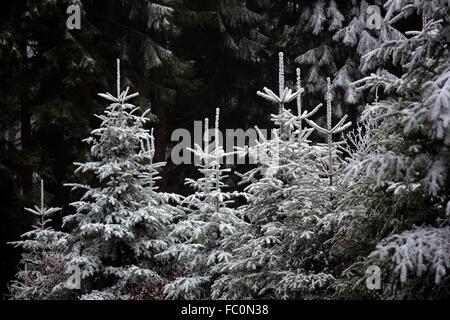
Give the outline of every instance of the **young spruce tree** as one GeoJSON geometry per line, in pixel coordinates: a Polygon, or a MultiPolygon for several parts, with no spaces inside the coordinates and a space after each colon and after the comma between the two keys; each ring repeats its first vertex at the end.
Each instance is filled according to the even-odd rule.
{"type": "Polygon", "coordinates": [[[222,167],[223,161],[234,152],[225,152],[220,144],[219,127],[219,108],[217,108],[214,131],[214,142],[210,144],[209,121],[205,118],[203,147],[195,143],[194,149],[188,149],[202,162],[198,165],[201,177],[197,179],[186,179],[186,184],[194,189],[195,193],[185,198],[182,202],[185,206],[186,216],[174,225],[169,235],[173,245],[162,255],[175,257],[178,262],[183,266],[182,276],[166,286],[164,292],[168,298],[203,299],[211,297],[211,285],[218,276],[213,267],[219,263],[228,261],[231,255],[222,244],[224,239],[231,236],[239,230],[243,230],[246,223],[237,216],[235,210],[229,207],[233,202],[232,197],[236,195],[224,190],[228,187],[225,182],[231,169],[222,167]]]}
{"type": "Polygon", "coordinates": [[[69,184],[75,189],[86,190],[80,200],[71,204],[77,212],[64,218],[65,224],[73,224],[74,228],[69,239],[71,246],[66,258],[69,265],[76,265],[81,269],[81,287],[82,299],[149,299],[161,297],[160,291],[170,273],[154,256],[167,248],[167,228],[178,211],[168,202],[172,200],[179,201],[178,197],[159,192],[156,183],[158,176],[158,171],[165,163],[154,163],[154,137],[143,127],[148,120],[144,114],[137,115],[139,108],[127,102],[138,94],[128,94],[128,88],[121,92],[120,85],[119,59],[117,65],[117,96],[107,93],[98,95],[111,102],[105,113],[97,117],[102,121],[100,128],[93,130],[91,136],[85,141],[91,145],[92,162],[79,163],[76,172],[88,172],[94,174],[98,180],[98,185],[94,186],[77,184],[69,184]]]}
{"type": "Polygon", "coordinates": [[[27,232],[22,235],[23,240],[12,242],[15,247],[21,247],[24,251],[21,262],[23,267],[16,275],[17,279],[10,283],[11,298],[17,300],[37,300],[58,299],[62,297],[69,275],[64,274],[64,251],[66,244],[67,234],[63,232],[54,230],[49,224],[51,223],[50,217],[55,213],[61,210],[61,208],[46,208],[44,202],[44,183],[41,179],[41,192],[40,207],[26,208],[26,210],[36,216],[37,220],[33,226],[33,230],[27,232]]]}
{"type": "Polygon", "coordinates": [[[311,112],[303,111],[300,94],[304,91],[300,85],[300,75],[298,70],[297,91],[294,93],[284,85],[284,75],[283,54],[279,54],[279,95],[266,87],[259,95],[278,105],[278,113],[272,116],[272,120],[277,126],[270,139],[266,139],[258,128],[260,135],[259,140],[254,147],[248,148],[248,155],[258,159],[258,166],[243,175],[243,183],[249,183],[245,190],[248,203],[239,208],[240,214],[250,222],[247,229],[230,237],[224,243],[232,253],[231,259],[215,266],[221,276],[214,284],[213,298],[272,298],[277,299],[319,297],[335,279],[328,265],[323,232],[318,228],[329,206],[329,175],[325,172],[321,158],[324,153],[328,153],[328,149],[318,145],[312,145],[308,138],[315,129],[303,127],[302,121],[312,116],[322,105],[318,105],[311,112]],[[296,99],[297,99],[297,115],[285,108],[285,104],[296,99]]]}

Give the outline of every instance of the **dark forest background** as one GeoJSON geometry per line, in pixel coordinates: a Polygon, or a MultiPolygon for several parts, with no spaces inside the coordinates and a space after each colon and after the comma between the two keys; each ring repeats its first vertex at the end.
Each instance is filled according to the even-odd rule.
{"type": "MultiPolygon", "coordinates": [[[[316,1],[222,0],[164,0],[156,1],[134,0],[81,0],[81,30],[67,30],[66,23],[68,5],[79,1],[1,0],[0,5],[0,262],[1,291],[6,292],[7,282],[15,273],[20,253],[5,243],[16,239],[31,226],[31,218],[22,208],[35,204],[38,196],[38,176],[46,180],[46,196],[52,206],[62,207],[64,212],[70,211],[68,204],[77,196],[62,184],[81,178],[75,176],[73,162],[87,160],[87,145],[81,141],[99,124],[94,114],[101,113],[105,106],[96,93],[114,89],[116,59],[121,58],[123,83],[141,94],[134,102],[143,109],[151,107],[156,136],[156,160],[169,162],[162,174],[161,190],[185,194],[184,177],[195,175],[193,166],[175,166],[170,163],[171,133],[176,128],[193,129],[193,121],[213,116],[216,107],[221,107],[221,128],[270,127],[269,116],[274,107],[256,96],[256,91],[267,85],[276,84],[278,51],[284,51],[287,65],[288,84],[292,86],[296,67],[300,66],[303,74],[308,75],[314,64],[298,57],[312,49],[327,45],[330,61],[325,61],[314,70],[323,81],[327,75],[333,77],[350,60],[357,64],[359,57],[356,47],[332,39],[337,29],[331,28],[332,18],[319,32],[308,25],[316,1]]],[[[340,113],[349,113],[351,120],[356,119],[366,97],[338,100],[346,94],[336,89],[340,113]]],[[[322,101],[324,87],[311,76],[305,80],[307,92],[304,104],[311,106],[322,101]]],[[[361,1],[334,1],[343,16],[342,27],[352,22],[361,1]]],[[[348,73],[356,80],[360,75],[356,68],[348,73]]],[[[61,217],[56,217],[55,223],[60,223],[61,217]]]]}

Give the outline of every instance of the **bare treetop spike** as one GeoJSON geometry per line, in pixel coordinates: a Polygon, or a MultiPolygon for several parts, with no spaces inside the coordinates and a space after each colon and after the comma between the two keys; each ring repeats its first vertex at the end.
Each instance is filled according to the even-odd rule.
{"type": "Polygon", "coordinates": [[[284,57],[283,52],[279,52],[279,96],[281,97],[283,93],[285,86],[284,67],[284,57]]]}
{"type": "Polygon", "coordinates": [[[42,211],[44,208],[44,181],[42,178],[40,181],[41,196],[40,201],[42,211]]]}
{"type": "Polygon", "coordinates": [[[216,108],[215,126],[215,146],[217,150],[219,146],[219,124],[220,108],[216,108]]]}

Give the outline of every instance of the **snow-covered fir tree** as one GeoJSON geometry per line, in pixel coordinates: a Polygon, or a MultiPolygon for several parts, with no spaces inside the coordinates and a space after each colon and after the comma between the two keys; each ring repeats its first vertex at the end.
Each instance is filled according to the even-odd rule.
{"type": "Polygon", "coordinates": [[[308,138],[315,129],[302,126],[302,121],[312,116],[322,106],[319,105],[309,112],[303,109],[301,98],[297,99],[297,116],[284,105],[293,100],[304,91],[300,84],[300,74],[297,70],[297,91],[293,93],[284,86],[284,73],[283,56],[280,52],[279,77],[279,95],[266,88],[259,95],[278,105],[278,113],[272,116],[272,120],[277,126],[271,139],[265,139],[261,134],[260,139],[255,146],[246,150],[249,155],[258,159],[258,166],[243,175],[243,182],[248,184],[245,190],[248,203],[238,209],[244,218],[249,221],[248,229],[235,234],[223,243],[232,251],[231,259],[214,267],[223,274],[214,284],[213,298],[308,298],[320,296],[335,279],[328,265],[326,245],[328,234],[321,229],[321,222],[330,206],[329,185],[329,178],[319,158],[329,150],[321,146],[312,144],[308,138]]]}
{"type": "Polygon", "coordinates": [[[76,209],[75,213],[64,218],[64,224],[74,227],[69,239],[70,248],[65,258],[67,267],[76,266],[81,269],[81,299],[154,299],[162,296],[161,289],[172,271],[156,259],[155,255],[168,248],[166,228],[177,214],[177,210],[170,202],[179,200],[177,196],[159,192],[156,183],[158,179],[158,170],[165,164],[153,162],[155,150],[153,136],[144,126],[148,120],[145,116],[147,112],[139,114],[139,109],[129,102],[137,93],[129,94],[129,87],[122,91],[120,85],[120,64],[118,59],[117,64],[117,92],[115,96],[109,93],[98,95],[110,102],[103,115],[97,116],[101,121],[100,128],[93,130],[91,136],[85,141],[91,145],[92,160],[85,163],[77,163],[76,173],[92,173],[99,180],[95,185],[71,184],[72,188],[85,191],[80,200],[70,204],[76,209]]]}
{"type": "Polygon", "coordinates": [[[10,283],[11,298],[17,300],[33,300],[56,299],[61,298],[62,294],[65,289],[65,284],[69,276],[64,273],[64,251],[66,244],[67,234],[63,232],[54,230],[50,225],[52,221],[51,216],[55,213],[61,210],[61,208],[46,208],[44,201],[44,181],[41,179],[40,190],[40,205],[33,208],[26,208],[26,210],[35,216],[36,220],[32,227],[32,230],[27,232],[22,235],[23,240],[17,241],[10,243],[16,247],[20,247],[23,251],[21,262],[22,267],[15,277],[18,278],[10,283]]]}
{"type": "Polygon", "coordinates": [[[214,272],[213,265],[229,260],[230,253],[225,250],[222,241],[245,227],[245,222],[237,216],[235,210],[230,207],[237,193],[232,194],[226,190],[227,186],[225,182],[232,169],[221,166],[225,159],[234,153],[226,152],[220,144],[219,129],[219,108],[217,108],[214,130],[214,142],[210,143],[209,120],[205,118],[203,146],[195,144],[194,149],[188,149],[201,161],[198,167],[201,177],[197,179],[186,179],[186,183],[196,191],[182,200],[186,213],[185,217],[172,227],[169,238],[173,244],[162,256],[175,257],[182,267],[182,275],[171,283],[165,286],[164,292],[167,298],[202,299],[211,297],[211,285],[217,276],[214,272]]]}
{"type": "Polygon", "coordinates": [[[385,8],[387,12],[385,23],[392,24],[405,19],[412,15],[422,17],[422,24],[414,31],[408,31],[397,41],[387,41],[368,54],[365,69],[372,70],[381,67],[385,68],[384,72],[375,73],[355,83],[360,89],[379,90],[381,99],[365,107],[362,117],[366,124],[361,136],[364,147],[352,156],[346,172],[346,179],[351,188],[347,197],[347,205],[364,205],[362,213],[353,219],[338,245],[347,249],[354,264],[348,269],[348,280],[342,284],[340,294],[351,295],[355,290],[388,298],[449,298],[450,243],[449,239],[450,193],[449,167],[450,121],[450,53],[448,47],[448,26],[450,22],[450,9],[447,1],[418,1],[398,0],[386,2],[385,8]],[[362,280],[369,265],[378,265],[381,269],[381,292],[368,292],[362,280]]]}

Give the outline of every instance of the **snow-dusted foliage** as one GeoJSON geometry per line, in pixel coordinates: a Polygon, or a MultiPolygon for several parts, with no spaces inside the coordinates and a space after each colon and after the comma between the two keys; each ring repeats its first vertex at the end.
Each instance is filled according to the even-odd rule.
{"type": "Polygon", "coordinates": [[[226,190],[227,186],[225,182],[230,172],[230,168],[223,168],[221,163],[230,153],[224,152],[223,148],[219,143],[219,111],[217,107],[214,134],[214,142],[210,144],[209,121],[205,119],[205,129],[203,146],[195,144],[194,149],[189,149],[201,162],[197,167],[202,176],[197,179],[186,179],[186,183],[196,191],[181,201],[185,208],[186,216],[173,226],[169,236],[173,245],[160,256],[174,256],[183,268],[181,276],[165,286],[164,292],[167,298],[179,298],[190,299],[207,298],[211,297],[210,286],[216,276],[213,270],[215,264],[229,260],[230,254],[222,245],[223,239],[231,236],[238,230],[242,230],[245,225],[244,221],[240,219],[229,205],[233,203],[233,195],[226,190]]]}
{"type": "Polygon", "coordinates": [[[74,227],[69,239],[70,249],[66,257],[68,266],[75,265],[81,269],[81,291],[84,299],[107,297],[121,299],[158,298],[161,294],[161,289],[170,271],[153,256],[168,248],[166,228],[177,214],[177,210],[169,202],[179,198],[159,191],[156,185],[159,170],[165,163],[154,163],[154,138],[144,126],[148,120],[145,116],[146,112],[139,114],[139,109],[128,101],[139,94],[128,94],[129,89],[121,90],[119,64],[118,60],[117,73],[117,96],[108,93],[99,95],[110,102],[104,113],[97,117],[102,121],[100,127],[92,131],[92,135],[85,141],[91,145],[92,160],[85,163],[77,163],[76,173],[92,173],[98,180],[97,185],[70,184],[74,190],[85,191],[80,200],[71,204],[77,212],[64,218],[64,224],[74,227]]]}
{"type": "Polygon", "coordinates": [[[441,228],[427,227],[420,227],[398,234],[393,235],[383,240],[370,255],[369,259],[376,263],[380,261],[385,264],[390,268],[394,270],[395,277],[399,277],[401,282],[404,283],[408,281],[408,275],[417,276],[419,277],[426,273],[434,277],[434,283],[438,285],[444,280],[450,267],[450,227],[446,226],[441,228]]]}
{"type": "MultiPolygon", "coordinates": [[[[272,116],[272,121],[277,125],[270,140],[262,137],[254,147],[239,151],[258,159],[258,166],[242,175],[242,182],[248,184],[245,190],[247,203],[238,209],[243,217],[249,222],[248,227],[225,240],[224,245],[230,248],[232,254],[229,260],[221,263],[214,267],[221,275],[213,284],[213,298],[308,298],[320,296],[335,279],[329,266],[325,241],[328,239],[328,231],[321,222],[330,211],[332,206],[330,195],[333,187],[329,185],[329,178],[321,159],[323,154],[328,152],[328,148],[310,143],[309,137],[315,129],[302,127],[302,121],[312,116],[322,106],[320,105],[309,111],[303,110],[300,97],[297,101],[297,115],[285,108],[284,99],[267,99],[279,104],[279,113],[272,116]]],[[[279,98],[292,91],[284,88],[284,69],[282,55],[280,53],[279,98]]],[[[304,91],[300,84],[299,72],[297,70],[297,89],[292,100],[304,91]]]]}
{"type": "MultiPolygon", "coordinates": [[[[361,89],[379,90],[381,99],[365,107],[361,118],[368,124],[364,128],[366,140],[350,158],[345,180],[352,186],[348,196],[349,204],[364,203],[365,213],[358,217],[358,227],[348,229],[347,239],[340,244],[351,248],[355,257],[375,249],[363,263],[365,267],[371,264],[382,266],[384,284],[383,293],[390,297],[425,297],[427,290],[437,297],[448,297],[449,266],[448,245],[449,222],[448,205],[450,198],[449,163],[450,151],[450,53],[447,46],[450,11],[447,1],[388,1],[384,7],[387,11],[386,24],[395,23],[413,14],[423,16],[421,30],[409,31],[394,41],[386,41],[380,46],[367,54],[366,66],[367,70],[384,67],[385,71],[373,74],[356,82],[355,86],[361,89]],[[360,240],[364,245],[356,245],[361,249],[356,251],[351,238],[360,240]],[[376,248],[374,241],[380,241],[376,248]]],[[[356,269],[362,264],[354,264],[356,269]]]]}
{"type": "Polygon", "coordinates": [[[65,283],[68,277],[64,272],[64,257],[63,253],[65,248],[67,235],[63,232],[54,230],[50,225],[52,215],[62,209],[60,208],[47,208],[44,203],[44,184],[41,179],[41,202],[39,207],[29,208],[25,209],[35,216],[36,220],[31,230],[22,235],[23,240],[15,241],[10,244],[22,248],[24,252],[21,261],[22,268],[16,275],[17,279],[10,283],[11,298],[19,300],[32,300],[55,299],[60,298],[65,287],[65,283]]]}

